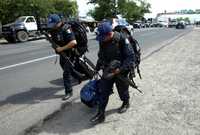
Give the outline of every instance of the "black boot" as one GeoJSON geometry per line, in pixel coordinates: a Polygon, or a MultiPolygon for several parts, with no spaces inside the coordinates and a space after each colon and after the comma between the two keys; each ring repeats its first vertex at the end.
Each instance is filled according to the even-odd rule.
{"type": "Polygon", "coordinates": [[[73,92],[71,91],[67,93],[66,93],[64,97],[62,99],[63,101],[67,100],[73,96],[73,92]]]}
{"type": "Polygon", "coordinates": [[[118,113],[123,113],[127,111],[130,106],[129,101],[124,101],[122,105],[118,110],[118,113]]]}
{"type": "Polygon", "coordinates": [[[101,123],[105,121],[105,116],[104,111],[98,111],[98,112],[95,116],[90,119],[90,122],[95,125],[101,123]]]}

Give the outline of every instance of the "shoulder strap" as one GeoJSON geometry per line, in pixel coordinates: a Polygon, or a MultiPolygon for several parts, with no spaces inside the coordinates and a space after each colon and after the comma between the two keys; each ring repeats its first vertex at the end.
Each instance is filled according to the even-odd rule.
{"type": "Polygon", "coordinates": [[[124,43],[122,42],[125,42],[125,37],[124,39],[123,33],[119,32],[115,32],[114,35],[114,41],[117,45],[118,47],[122,47],[120,46],[124,43]]]}
{"type": "Polygon", "coordinates": [[[70,25],[66,23],[62,26],[62,29],[66,31],[70,29],[71,29],[71,25],[70,25]]]}

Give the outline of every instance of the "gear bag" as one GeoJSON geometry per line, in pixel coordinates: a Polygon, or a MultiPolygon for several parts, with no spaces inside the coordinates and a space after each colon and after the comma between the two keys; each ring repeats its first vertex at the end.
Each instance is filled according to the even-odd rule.
{"type": "Polygon", "coordinates": [[[88,52],[88,41],[85,27],[83,25],[82,26],[80,22],[75,21],[71,21],[67,23],[71,25],[71,28],[75,36],[77,43],[77,47],[78,55],[81,55],[79,56],[83,55],[87,50],[88,52]]]}
{"type": "Polygon", "coordinates": [[[141,61],[141,48],[137,40],[133,38],[131,34],[128,29],[124,26],[120,25],[119,25],[115,27],[114,30],[115,31],[119,32],[120,33],[125,34],[129,41],[134,51],[135,57],[135,63],[133,71],[131,71],[132,73],[131,72],[132,77],[130,78],[135,77],[135,73],[134,71],[136,68],[138,75],[139,73],[139,77],[142,78],[140,72],[139,66],[141,61]]]}
{"type": "Polygon", "coordinates": [[[91,80],[85,85],[84,86],[81,90],[80,93],[81,102],[85,104],[86,105],[91,108],[95,107],[98,103],[99,99],[98,100],[99,96],[99,92],[98,87],[99,80],[91,80]]]}
{"type": "Polygon", "coordinates": [[[95,68],[94,70],[93,64],[87,57],[83,55],[82,57],[78,57],[75,62],[75,69],[81,73],[85,74],[85,78],[84,76],[83,80],[92,79],[94,77],[95,71],[94,72],[95,68]]]}

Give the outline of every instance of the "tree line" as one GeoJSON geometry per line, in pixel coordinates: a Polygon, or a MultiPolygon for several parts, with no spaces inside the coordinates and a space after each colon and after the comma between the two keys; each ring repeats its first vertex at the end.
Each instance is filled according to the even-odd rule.
{"type": "MultiPolygon", "coordinates": [[[[46,17],[51,13],[59,13],[66,17],[77,17],[78,15],[78,8],[77,1],[75,0],[0,0],[0,21],[3,24],[14,21],[17,17],[22,16],[27,16],[31,15],[35,16],[46,17]]],[[[145,13],[149,13],[150,11],[151,5],[144,0],[89,0],[89,3],[94,5],[94,9],[89,11],[88,15],[92,16],[95,20],[100,21],[107,18],[111,18],[117,14],[120,14],[129,21],[131,22],[140,19],[144,16],[145,13]]]]}
{"type": "Polygon", "coordinates": [[[89,3],[95,5],[95,7],[94,9],[89,11],[88,15],[90,15],[94,18],[99,21],[106,18],[111,18],[117,15],[118,14],[122,15],[125,18],[130,22],[135,21],[139,19],[142,19],[145,13],[150,13],[150,11],[151,5],[147,2],[144,0],[90,0],[89,3]]]}
{"type": "Polygon", "coordinates": [[[17,17],[22,16],[27,16],[31,15],[35,16],[37,15],[41,17],[46,17],[51,13],[57,13],[61,14],[66,17],[77,16],[78,14],[78,6],[76,1],[72,0],[0,0],[0,20],[2,23],[3,24],[14,21],[17,17]]]}

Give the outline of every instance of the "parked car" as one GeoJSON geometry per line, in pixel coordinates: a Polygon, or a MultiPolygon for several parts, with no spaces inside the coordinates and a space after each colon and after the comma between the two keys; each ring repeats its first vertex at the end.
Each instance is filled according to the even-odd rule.
{"type": "Polygon", "coordinates": [[[150,27],[163,27],[163,25],[159,23],[154,23],[150,24],[150,27]]]}
{"type": "Polygon", "coordinates": [[[155,23],[151,23],[150,26],[151,27],[155,27],[155,23]]]}
{"type": "Polygon", "coordinates": [[[185,29],[186,25],[184,21],[181,21],[177,23],[176,28],[177,29],[185,29]]]}
{"type": "Polygon", "coordinates": [[[141,27],[141,23],[136,22],[134,23],[133,24],[133,28],[137,28],[140,29],[141,27]]]}
{"type": "Polygon", "coordinates": [[[177,24],[177,20],[173,20],[169,22],[168,27],[171,28],[175,28],[177,24]]]}
{"type": "Polygon", "coordinates": [[[145,23],[141,23],[141,28],[146,28],[146,24],[145,23]]]}
{"type": "Polygon", "coordinates": [[[146,22],[148,23],[145,23],[145,27],[148,28],[150,27],[150,23],[146,22]]]}
{"type": "Polygon", "coordinates": [[[5,39],[9,42],[17,42],[15,41],[23,42],[27,41],[31,36],[34,37],[38,37],[40,35],[40,31],[39,33],[38,28],[36,20],[34,16],[22,16],[18,18],[17,18],[15,22],[8,24],[2,26],[2,34],[5,39]]]}
{"type": "Polygon", "coordinates": [[[200,26],[200,21],[198,21],[194,24],[197,26],[200,26]]]}
{"type": "Polygon", "coordinates": [[[159,24],[158,27],[168,27],[168,22],[164,21],[159,21],[158,24],[159,24]]]}

